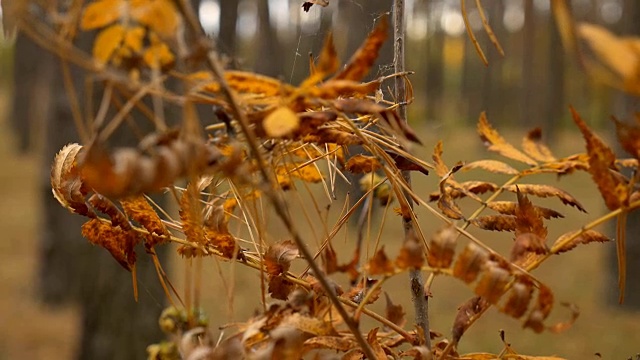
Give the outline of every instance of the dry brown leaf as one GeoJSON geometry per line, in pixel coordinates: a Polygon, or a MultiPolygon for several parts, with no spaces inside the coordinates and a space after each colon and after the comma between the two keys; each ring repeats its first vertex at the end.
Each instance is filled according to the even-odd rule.
{"type": "Polygon", "coordinates": [[[562,302],[561,305],[562,305],[568,308],[571,312],[571,317],[566,321],[560,322],[553,325],[547,327],[546,329],[552,333],[560,333],[565,331],[572,327],[575,322],[579,316],[580,312],[579,308],[574,304],[562,302]]]}
{"type": "Polygon", "coordinates": [[[388,35],[388,21],[387,16],[382,16],[374,29],[369,34],[367,38],[357,51],[353,55],[343,69],[334,76],[334,79],[342,79],[360,81],[369,71],[378,57],[379,52],[388,35]]]}
{"type": "MultiPolygon", "coordinates": [[[[516,202],[504,201],[494,201],[487,203],[487,207],[504,215],[516,215],[517,204],[516,202]]],[[[559,218],[564,218],[564,215],[554,210],[545,207],[533,206],[539,215],[546,219],[559,218]]]]}
{"type": "Polygon", "coordinates": [[[376,157],[359,154],[351,157],[347,162],[345,168],[350,172],[355,174],[362,173],[370,173],[376,171],[382,167],[376,157]]]}
{"type": "Polygon", "coordinates": [[[462,212],[455,202],[451,194],[446,187],[447,182],[455,172],[461,168],[461,164],[459,164],[453,168],[446,174],[442,178],[439,183],[440,196],[438,199],[437,205],[444,215],[454,220],[458,220],[463,218],[462,212]]]}
{"type": "Polygon", "coordinates": [[[98,219],[90,219],[82,225],[82,235],[91,243],[102,247],[108,251],[119,264],[129,271],[133,270],[136,260],[136,256],[134,248],[138,240],[136,234],[130,231],[105,223],[98,219]]]}
{"type": "Polygon", "coordinates": [[[429,170],[425,167],[419,163],[409,158],[389,150],[384,151],[390,156],[393,161],[395,166],[400,170],[413,171],[419,171],[425,175],[429,175],[429,170]]]}
{"type": "Polygon", "coordinates": [[[394,272],[395,268],[393,264],[386,255],[384,251],[384,244],[367,263],[367,270],[369,274],[373,276],[378,275],[390,274],[394,272]]]}
{"type": "Polygon", "coordinates": [[[522,148],[527,155],[536,160],[542,162],[553,162],[557,160],[553,155],[549,148],[541,141],[542,136],[542,132],[540,128],[536,128],[528,132],[528,133],[524,138],[522,144],[522,148]]]}
{"type": "Polygon", "coordinates": [[[488,302],[492,304],[496,304],[505,292],[505,287],[510,279],[510,270],[501,267],[498,263],[491,261],[484,263],[481,273],[481,277],[474,290],[475,293],[480,296],[488,302]]]}
{"type": "Polygon", "coordinates": [[[628,204],[629,194],[628,186],[611,172],[615,162],[615,155],[611,149],[596,135],[591,131],[572,106],[571,109],[573,119],[580,129],[585,139],[587,146],[587,152],[589,156],[589,171],[598,187],[607,207],[611,210],[615,210],[627,204],[628,204]]]}
{"type": "Polygon", "coordinates": [[[468,284],[474,281],[477,277],[482,268],[489,258],[488,252],[477,245],[473,243],[469,243],[458,257],[455,263],[453,271],[453,276],[463,281],[468,284]]]}
{"type": "Polygon", "coordinates": [[[429,265],[434,268],[449,268],[453,262],[453,260],[457,243],[458,233],[453,226],[447,226],[442,228],[434,234],[429,243],[429,249],[427,253],[427,261],[429,265]]]}
{"type": "Polygon", "coordinates": [[[372,351],[376,358],[377,359],[387,359],[387,357],[384,350],[379,342],[377,335],[379,328],[378,329],[377,327],[370,330],[367,336],[367,342],[370,346],[372,351]]]}
{"type": "Polygon", "coordinates": [[[385,310],[385,318],[394,324],[401,327],[405,325],[406,321],[405,315],[406,315],[402,305],[393,303],[389,295],[385,292],[386,303],[385,310]]]}
{"type": "Polygon", "coordinates": [[[581,232],[579,231],[574,231],[568,232],[560,236],[555,242],[552,248],[554,253],[557,254],[569,251],[571,250],[580,244],[587,244],[595,242],[599,242],[601,243],[611,241],[611,239],[603,234],[597,231],[593,230],[586,230],[576,237],[576,234],[581,232]],[[575,237],[567,243],[558,248],[558,246],[566,241],[570,237],[575,237]]]}
{"type": "Polygon", "coordinates": [[[516,218],[514,216],[498,215],[488,215],[486,216],[480,216],[472,220],[471,219],[471,224],[485,230],[496,231],[515,231],[517,226],[516,222],[516,218]]]}
{"type": "Polygon", "coordinates": [[[575,198],[563,190],[550,185],[528,184],[519,184],[515,185],[510,185],[503,188],[507,191],[515,193],[519,191],[522,193],[544,198],[549,197],[557,197],[563,204],[573,206],[579,210],[586,213],[586,211],[576,198],[575,198]]]}
{"type": "Polygon", "coordinates": [[[504,139],[491,125],[488,121],[485,112],[482,112],[477,126],[477,130],[481,138],[488,150],[496,152],[508,158],[519,161],[532,166],[536,166],[537,162],[518,150],[504,139]]]}
{"type": "Polygon", "coordinates": [[[299,251],[295,243],[291,240],[285,240],[274,244],[270,245],[265,253],[264,258],[267,274],[274,276],[279,275],[288,271],[293,260],[299,257],[299,251]]]}
{"type": "Polygon", "coordinates": [[[478,296],[477,296],[470,299],[458,308],[458,311],[452,327],[452,340],[454,344],[457,344],[470,325],[473,318],[484,310],[489,304],[485,300],[478,296]]]}
{"type": "Polygon", "coordinates": [[[283,300],[287,300],[289,296],[294,289],[295,288],[295,284],[281,275],[275,276],[270,276],[268,282],[268,291],[271,297],[275,299],[283,300]]]}
{"type": "Polygon", "coordinates": [[[343,296],[358,304],[362,303],[368,295],[368,298],[366,304],[371,304],[375,302],[379,297],[381,293],[381,287],[376,287],[372,293],[368,294],[373,286],[378,282],[378,280],[367,278],[363,278],[358,282],[357,286],[352,287],[349,291],[344,294],[343,296]]]}
{"type": "Polygon", "coordinates": [[[511,175],[517,175],[519,172],[515,169],[507,164],[503,162],[495,160],[480,160],[465,164],[463,170],[477,169],[481,169],[496,173],[511,175]]]}

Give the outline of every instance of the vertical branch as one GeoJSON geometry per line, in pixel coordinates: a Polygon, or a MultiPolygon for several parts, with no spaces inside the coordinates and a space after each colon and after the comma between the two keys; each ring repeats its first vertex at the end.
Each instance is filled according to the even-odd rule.
{"type": "MultiPolygon", "coordinates": [[[[425,295],[424,288],[424,281],[422,275],[421,270],[411,270],[409,274],[412,299],[414,305],[415,319],[416,323],[424,332],[425,336],[426,346],[431,350],[429,327],[428,304],[428,299],[425,295]]],[[[394,0],[393,5],[394,33],[394,72],[401,73],[405,71],[405,24],[404,20],[405,4],[404,0],[394,0]]],[[[404,77],[400,76],[395,78],[395,98],[399,105],[397,110],[399,115],[403,121],[407,122],[406,109],[406,85],[404,77]]],[[[412,219],[403,217],[403,222],[405,234],[405,241],[410,241],[415,228],[412,219]]],[[[402,176],[410,187],[411,181],[411,176],[409,170],[402,170],[402,176]]],[[[413,208],[413,202],[411,196],[406,196],[409,206],[413,208]]]]}

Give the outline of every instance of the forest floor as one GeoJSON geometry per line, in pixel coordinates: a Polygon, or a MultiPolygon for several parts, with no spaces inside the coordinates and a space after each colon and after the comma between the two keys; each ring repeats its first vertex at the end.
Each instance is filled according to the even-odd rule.
{"type": "MultiPolygon", "coordinates": [[[[0,200],[0,228],[4,229],[0,248],[0,359],[72,359],[79,333],[77,312],[72,308],[48,308],[38,303],[34,289],[38,257],[38,243],[42,220],[38,205],[42,194],[39,187],[42,176],[40,159],[32,154],[18,154],[7,118],[0,115],[0,200]]],[[[613,284],[607,285],[607,253],[613,250],[614,244],[586,246],[548,261],[535,274],[553,289],[557,302],[568,301],[577,304],[582,312],[574,326],[563,334],[535,334],[529,330],[522,330],[520,323],[492,310],[472,327],[462,340],[460,352],[499,352],[503,348],[497,331],[504,329],[509,343],[519,352],[530,355],[556,355],[572,359],[597,359],[595,353],[600,353],[604,359],[625,359],[640,352],[640,313],[626,313],[604,305],[605,292],[618,292],[613,284]]],[[[211,316],[213,329],[226,322],[244,319],[260,307],[255,286],[242,286],[245,280],[255,285],[258,274],[239,267],[233,268],[207,260],[204,267],[203,304],[211,316]],[[220,272],[230,285],[221,285],[220,272]],[[233,300],[224,295],[234,292],[233,300]]],[[[586,174],[579,174],[562,180],[559,185],[576,196],[591,213],[585,216],[552,200],[534,202],[562,211],[567,218],[550,227],[550,238],[576,228],[603,211],[602,202],[586,174]]],[[[447,335],[459,305],[472,295],[472,291],[456,279],[438,277],[432,286],[431,314],[432,328],[447,335]]],[[[471,161],[486,155],[472,129],[456,130],[441,136],[445,144],[445,160],[451,164],[460,159],[471,161]],[[464,148],[453,144],[474,144],[464,148]],[[472,154],[473,158],[461,158],[472,154]]],[[[406,276],[396,276],[385,288],[396,302],[403,304],[408,315],[412,314],[406,276]]],[[[560,157],[581,151],[582,142],[574,132],[560,135],[554,149],[560,157]]],[[[484,233],[482,237],[490,246],[505,249],[509,243],[508,237],[484,233]]],[[[383,231],[383,238],[397,237],[401,222],[392,218],[383,231]]],[[[426,194],[434,189],[435,179],[423,181],[416,175],[416,188],[419,194],[426,194]]],[[[425,144],[435,144],[435,131],[424,131],[425,144]]],[[[553,320],[563,320],[568,314],[558,305],[553,320]]],[[[0,109],[7,109],[7,95],[0,93],[0,109]]],[[[419,218],[426,222],[432,218],[419,208],[419,218]]],[[[417,152],[429,159],[430,145],[417,152]]],[[[397,247],[387,246],[387,253],[395,254],[397,247]]],[[[345,236],[334,239],[334,246],[339,246],[345,236]]],[[[438,226],[424,226],[427,235],[438,226]]],[[[499,181],[499,177],[491,175],[484,180],[499,181]]],[[[373,308],[381,312],[383,300],[373,308]]]]}

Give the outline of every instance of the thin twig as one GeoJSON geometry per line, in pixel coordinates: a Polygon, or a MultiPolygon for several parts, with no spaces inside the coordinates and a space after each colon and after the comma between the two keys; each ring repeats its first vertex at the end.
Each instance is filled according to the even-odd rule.
{"type": "MultiPolygon", "coordinates": [[[[428,308],[428,299],[425,295],[424,290],[424,282],[421,271],[413,269],[409,273],[411,294],[414,307],[416,324],[424,331],[425,337],[425,344],[428,349],[431,350],[430,335],[430,330],[428,308]]],[[[394,69],[395,73],[403,73],[405,69],[405,24],[404,20],[405,6],[404,0],[394,0],[393,7],[394,29],[394,69]]],[[[407,122],[405,99],[407,94],[405,78],[401,76],[395,78],[395,99],[399,104],[397,110],[398,114],[402,121],[407,122]]],[[[403,222],[406,239],[409,235],[414,232],[414,224],[412,218],[408,218],[403,217],[403,222]]],[[[411,173],[407,170],[403,170],[401,174],[409,188],[411,181],[411,173]]],[[[413,201],[411,196],[405,196],[408,204],[412,212],[413,206],[413,201]]]]}

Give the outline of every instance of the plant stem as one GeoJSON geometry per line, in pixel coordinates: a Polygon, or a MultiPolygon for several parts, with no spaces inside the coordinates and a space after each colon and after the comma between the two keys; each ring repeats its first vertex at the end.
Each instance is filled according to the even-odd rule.
{"type": "MultiPolygon", "coordinates": [[[[428,308],[428,299],[425,295],[424,290],[424,282],[421,269],[416,269],[409,272],[410,286],[414,308],[416,324],[423,330],[425,337],[425,344],[428,349],[431,349],[430,338],[430,332],[428,308]]],[[[394,73],[400,73],[405,72],[405,4],[404,0],[394,0],[393,5],[394,41],[394,73]]],[[[407,122],[406,109],[406,85],[404,77],[399,76],[395,78],[395,100],[399,104],[397,110],[401,120],[407,122]]],[[[414,225],[411,218],[403,218],[403,222],[405,234],[405,239],[409,239],[409,234],[414,232],[414,225]]],[[[411,181],[411,173],[407,170],[402,170],[402,177],[410,187],[411,181]]],[[[411,196],[406,196],[408,205],[413,209],[413,202],[411,196]]]]}

